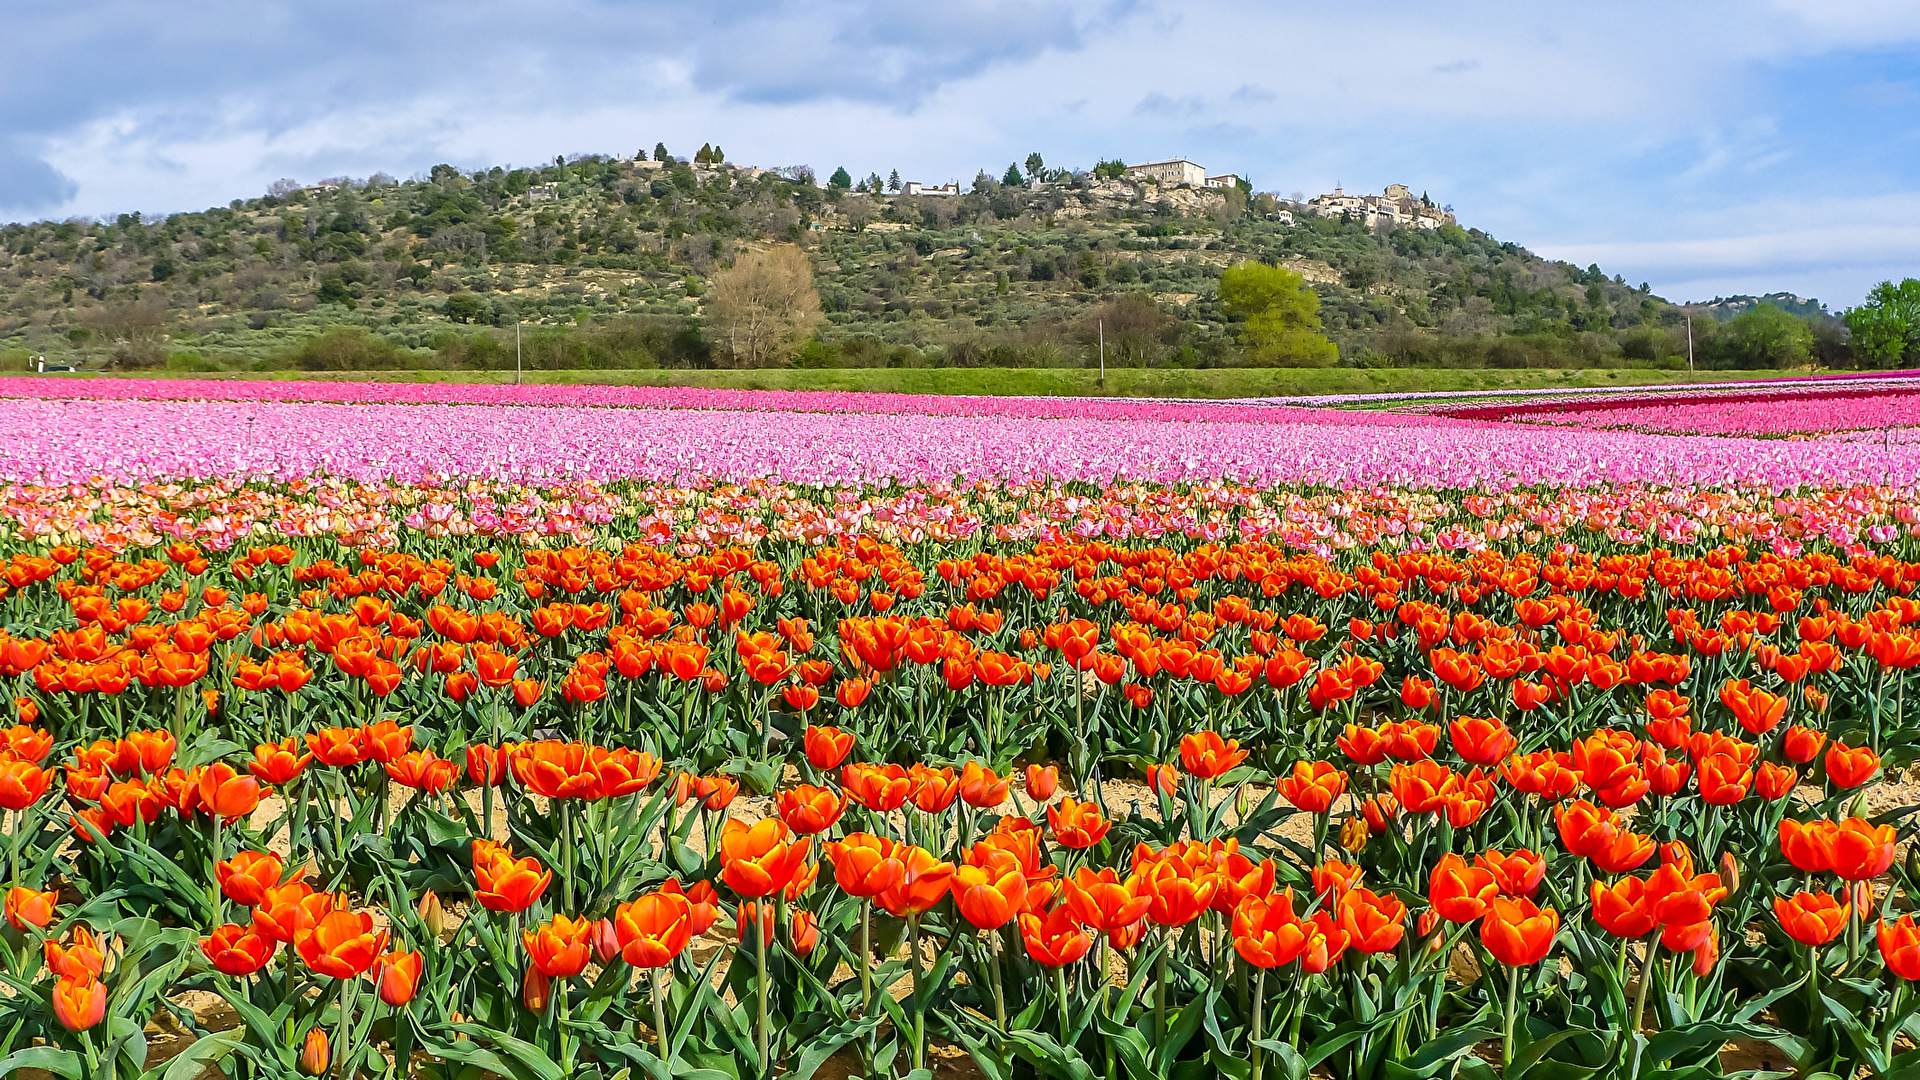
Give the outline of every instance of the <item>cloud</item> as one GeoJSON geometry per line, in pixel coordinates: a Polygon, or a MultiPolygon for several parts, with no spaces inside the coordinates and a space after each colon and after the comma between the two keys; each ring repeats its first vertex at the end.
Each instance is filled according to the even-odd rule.
{"type": "Polygon", "coordinates": [[[1779,289],[1817,276],[1828,300],[1857,296],[1903,255],[1847,231],[1912,216],[1806,218],[1795,206],[1905,197],[1915,166],[1916,124],[1902,121],[1920,85],[1920,7],[1909,0],[1803,0],[1514,4],[1463,0],[1438,21],[1416,0],[1378,0],[1364,36],[1352,33],[1350,12],[1292,0],[948,0],[910,5],[893,0],[493,0],[296,4],[289,0],[71,0],[9,12],[9,33],[38,47],[14,55],[0,100],[0,213],[13,217],[194,209],[261,192],[271,180],[533,162],[585,149],[627,153],[662,140],[678,152],[715,140],[737,161],[948,178],[1039,150],[1056,165],[1186,156],[1284,192],[1408,184],[1454,206],[1465,222],[1543,251],[1592,251],[1606,269],[1668,289],[1729,274],[1780,275],[1779,289]]]}

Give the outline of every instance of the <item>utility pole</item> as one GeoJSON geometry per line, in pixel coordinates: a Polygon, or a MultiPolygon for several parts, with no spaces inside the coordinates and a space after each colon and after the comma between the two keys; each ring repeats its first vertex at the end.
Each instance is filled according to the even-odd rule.
{"type": "Polygon", "coordinates": [[[521,336],[521,327],[524,321],[516,321],[516,373],[515,386],[521,385],[522,381],[521,336]]]}
{"type": "Polygon", "coordinates": [[[1097,323],[1099,338],[1099,386],[1104,390],[1104,321],[1102,317],[1097,323]]]}
{"type": "Polygon", "coordinates": [[[1689,374],[1695,373],[1693,339],[1691,331],[1691,315],[1687,312],[1686,320],[1688,343],[1688,354],[1689,374]]]}

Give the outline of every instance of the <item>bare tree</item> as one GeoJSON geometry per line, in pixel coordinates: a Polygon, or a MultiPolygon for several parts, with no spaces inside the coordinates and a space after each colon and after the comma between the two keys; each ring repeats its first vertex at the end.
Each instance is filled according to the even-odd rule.
{"type": "Polygon", "coordinates": [[[267,196],[277,198],[283,198],[299,190],[301,186],[298,181],[290,178],[282,178],[270,184],[267,189],[267,196]]]}
{"type": "Polygon", "coordinates": [[[779,244],[766,251],[743,255],[732,268],[713,276],[705,308],[712,326],[740,366],[759,367],[785,361],[821,319],[819,296],[812,283],[811,266],[804,252],[792,244],[779,244]]]}

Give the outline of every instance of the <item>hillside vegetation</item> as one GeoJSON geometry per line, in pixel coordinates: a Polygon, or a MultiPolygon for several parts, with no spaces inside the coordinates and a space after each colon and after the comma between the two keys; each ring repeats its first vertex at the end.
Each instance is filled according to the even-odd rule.
{"type": "MultiPolygon", "coordinates": [[[[1169,189],[1112,175],[1043,170],[995,181],[983,173],[963,196],[910,196],[852,189],[844,171],[823,188],[805,171],[591,157],[538,168],[465,173],[444,165],[413,181],[344,181],[303,189],[284,182],[266,196],[158,220],[46,222],[0,226],[0,363],[19,370],[38,357],[91,369],[256,370],[513,369],[517,348],[527,369],[713,368],[734,366],[1065,368],[1108,367],[1219,368],[1336,363],[1345,368],[1685,368],[1683,310],[1604,271],[1547,260],[1472,228],[1372,228],[1241,189],[1169,189]],[[1283,267],[1312,290],[1306,302],[1338,353],[1260,347],[1261,311],[1221,303],[1221,273],[1248,260],[1283,267]],[[805,295],[819,315],[782,313],[773,297],[805,295]],[[776,271],[766,253],[787,243],[805,252],[776,271]],[[766,340],[740,328],[766,318],[785,319],[766,340]]],[[[1831,319],[1807,321],[1765,305],[1728,323],[1695,319],[1696,357],[1701,367],[1780,367],[1850,359],[1831,319]],[[1751,339],[1755,316],[1792,321],[1789,349],[1751,339]]]]}

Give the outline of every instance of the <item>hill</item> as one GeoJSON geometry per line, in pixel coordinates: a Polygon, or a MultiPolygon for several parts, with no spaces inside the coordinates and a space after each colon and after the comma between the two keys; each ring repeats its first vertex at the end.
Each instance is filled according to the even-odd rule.
{"type": "Polygon", "coordinates": [[[738,356],[708,331],[705,303],[714,276],[747,254],[789,241],[805,248],[824,320],[808,342],[778,360],[800,366],[1091,367],[1103,340],[1109,366],[1235,367],[1249,363],[1236,322],[1221,307],[1216,284],[1227,266],[1254,259],[1297,270],[1318,294],[1325,329],[1345,367],[1684,367],[1680,309],[1599,269],[1546,260],[1474,228],[1368,226],[1355,215],[1318,216],[1303,205],[1239,188],[1187,187],[1088,172],[1042,171],[1040,183],[996,182],[983,172],[963,194],[910,195],[817,184],[808,170],[588,157],[537,168],[464,172],[444,165],[419,178],[276,185],[269,195],[157,220],[43,222],[0,226],[0,366],[24,367],[32,356],[88,368],[255,369],[512,368],[516,333],[528,368],[692,368],[733,366],[738,356]]]}

